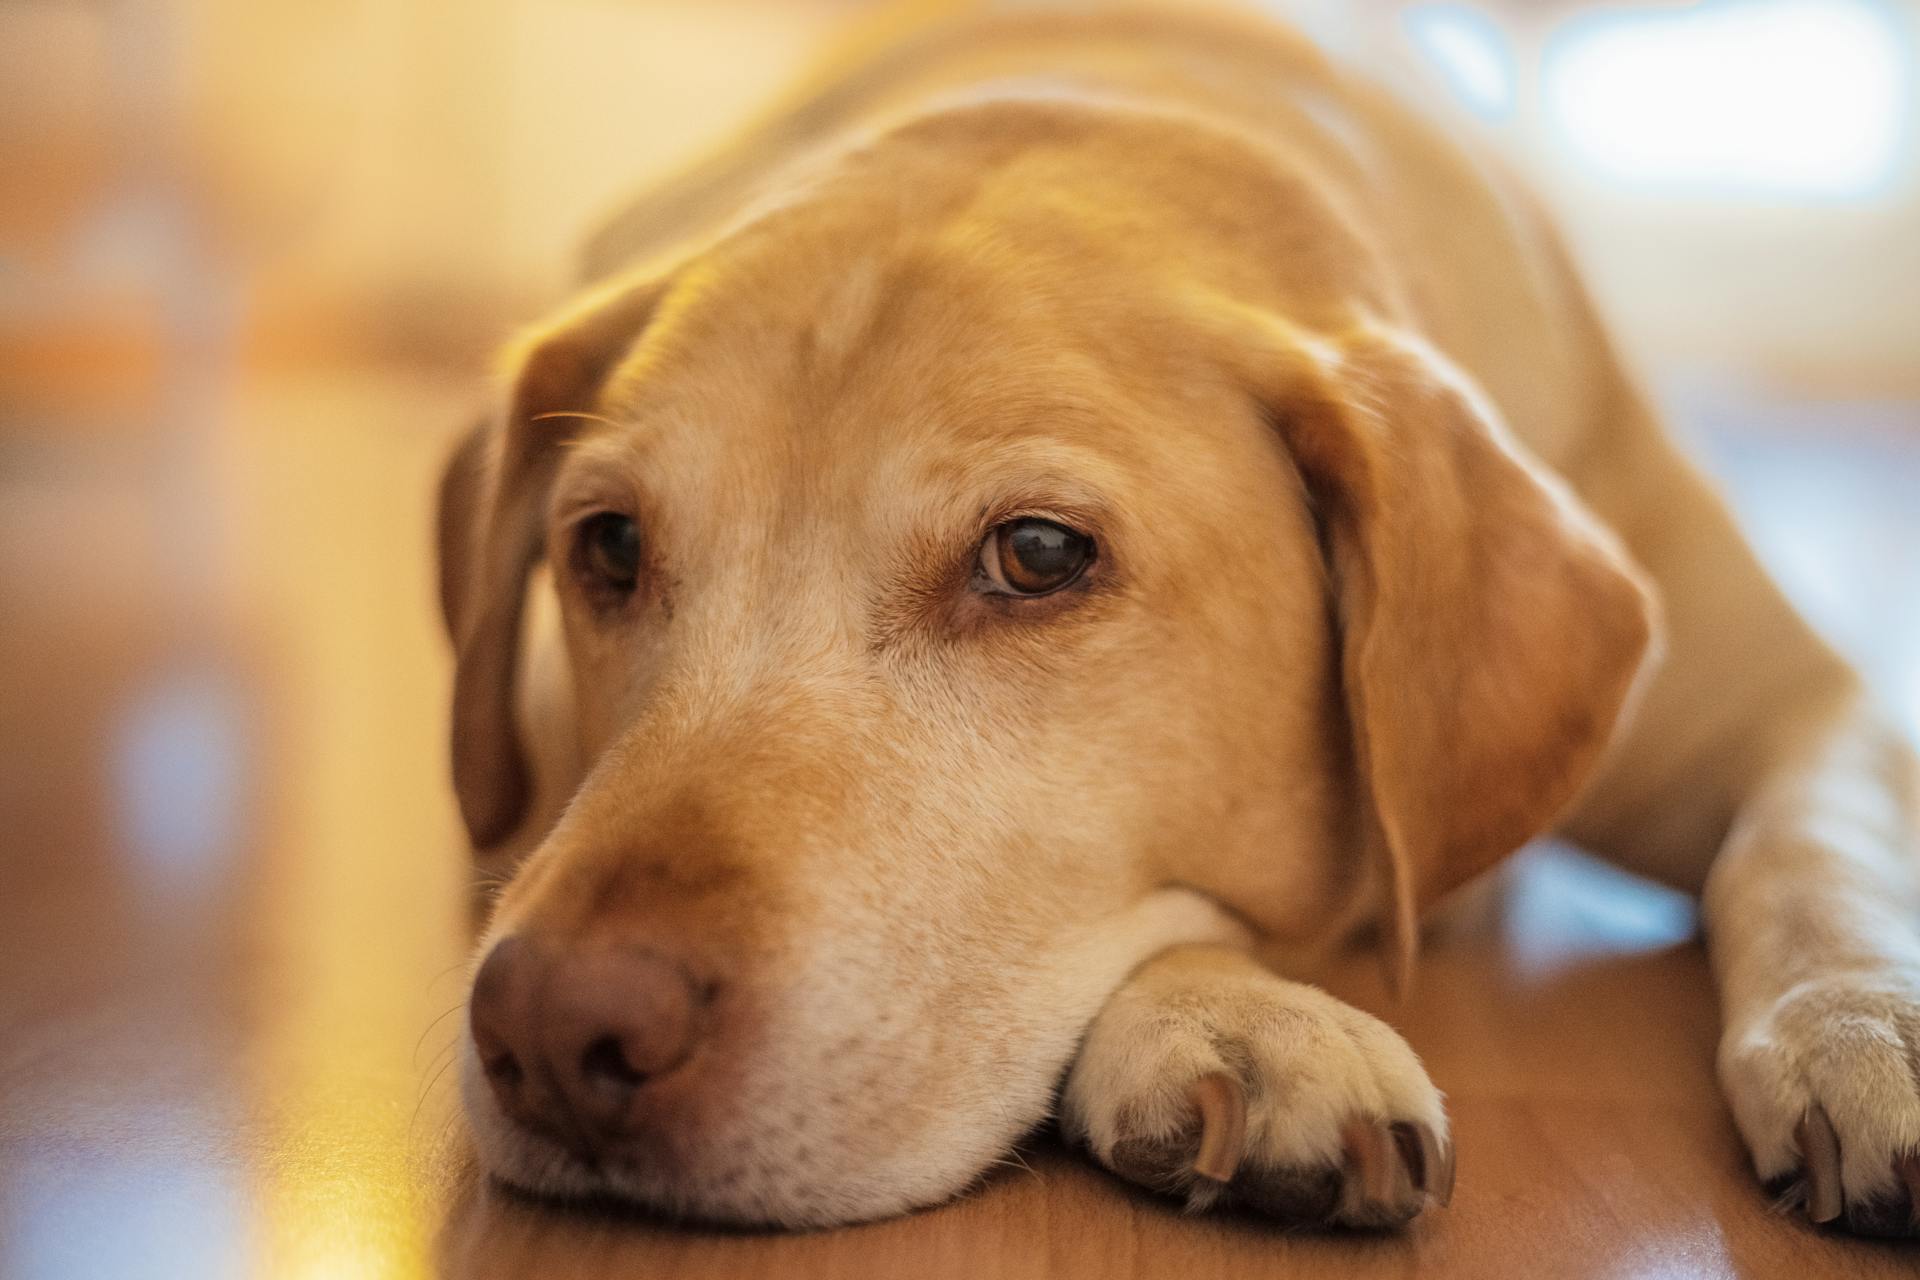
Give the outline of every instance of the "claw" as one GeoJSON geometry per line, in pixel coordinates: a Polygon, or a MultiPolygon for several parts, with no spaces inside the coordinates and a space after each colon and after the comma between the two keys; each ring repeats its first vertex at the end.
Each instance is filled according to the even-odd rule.
{"type": "Polygon", "coordinates": [[[1240,1165],[1244,1150],[1247,1117],[1245,1097],[1239,1083],[1225,1072],[1213,1072],[1199,1078],[1191,1087],[1191,1096],[1201,1118],[1200,1142],[1191,1168],[1199,1176],[1221,1183],[1230,1182],[1240,1165]]]}
{"type": "Polygon", "coordinates": [[[1428,1126],[1400,1121],[1392,1126],[1391,1132],[1415,1191],[1431,1197],[1443,1207],[1451,1199],[1453,1172],[1451,1150],[1443,1151],[1436,1136],[1428,1126]]]}
{"type": "Polygon", "coordinates": [[[1424,1193],[1432,1165],[1427,1156],[1427,1150],[1418,1127],[1408,1122],[1396,1122],[1389,1129],[1394,1146],[1416,1192],[1424,1193]]]}
{"type": "Polygon", "coordinates": [[[1403,1217],[1394,1208],[1410,1200],[1413,1189],[1410,1170],[1393,1136],[1385,1126],[1365,1120],[1353,1120],[1343,1128],[1342,1137],[1348,1172],[1342,1190],[1341,1216],[1355,1224],[1369,1224],[1403,1217]]]}
{"type": "Polygon", "coordinates": [[[1796,1131],[1804,1165],[1807,1190],[1805,1211],[1813,1223],[1827,1223],[1839,1218],[1844,1211],[1844,1203],[1838,1138],[1823,1107],[1817,1102],[1810,1105],[1796,1131]]]}
{"type": "MultiPolygon", "coordinates": [[[[1450,1205],[1454,1193],[1456,1169],[1456,1156],[1457,1148],[1450,1143],[1444,1150],[1441,1157],[1442,1162],[1439,1174],[1433,1181],[1431,1189],[1442,1207],[1450,1205]]],[[[1429,1140],[1433,1140],[1431,1134],[1426,1134],[1429,1140]]]]}
{"type": "Polygon", "coordinates": [[[1345,1175],[1341,1181],[1340,1216],[1349,1221],[1358,1221],[1370,1216],[1367,1212],[1369,1204],[1375,1201],[1374,1186],[1380,1180],[1377,1172],[1389,1157],[1379,1149],[1379,1131],[1371,1123],[1364,1120],[1351,1120],[1343,1127],[1341,1136],[1344,1153],[1345,1175]]]}

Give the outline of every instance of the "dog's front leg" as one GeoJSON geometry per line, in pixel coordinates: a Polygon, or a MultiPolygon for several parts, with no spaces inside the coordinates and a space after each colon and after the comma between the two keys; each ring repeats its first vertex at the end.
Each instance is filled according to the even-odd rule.
{"type": "Polygon", "coordinates": [[[1226,1201],[1291,1222],[1370,1227],[1395,1226],[1451,1194],[1453,1158],[1442,1100],[1406,1041],[1381,1021],[1320,991],[1276,976],[1243,952],[1226,947],[1186,946],[1167,951],[1142,967],[1115,993],[1092,1026],[1065,1086],[1063,1126],[1110,1170],[1131,1181],[1184,1199],[1196,1210],[1226,1201]]]}
{"type": "Polygon", "coordinates": [[[1723,1001],[1725,1023],[1719,1065],[1724,1090],[1762,1179],[1788,1181],[1814,1221],[1844,1220],[1853,1230],[1876,1234],[1920,1234],[1920,864],[1915,812],[1916,766],[1912,750],[1854,696],[1795,735],[1745,806],[1710,870],[1703,896],[1704,923],[1723,1001]]]}

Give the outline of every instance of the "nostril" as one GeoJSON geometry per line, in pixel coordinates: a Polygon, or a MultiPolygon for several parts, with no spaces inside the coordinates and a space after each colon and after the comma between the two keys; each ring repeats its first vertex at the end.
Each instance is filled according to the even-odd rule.
{"type": "Polygon", "coordinates": [[[504,1116],[526,1128],[577,1143],[614,1142],[635,1120],[646,1086],[655,1086],[689,1057],[701,1028],[711,1016],[713,983],[697,981],[680,965],[646,949],[592,942],[561,945],[537,935],[515,935],[502,939],[477,971],[468,1009],[474,1064],[504,1116]]]}
{"type": "Polygon", "coordinates": [[[555,1081],[577,1119],[606,1131],[620,1131],[628,1122],[644,1091],[674,1071],[690,1054],[696,1035],[696,985],[680,967],[645,949],[586,945],[570,951],[556,969],[543,999],[546,1048],[540,1065],[554,1068],[555,1081]]]}
{"type": "Polygon", "coordinates": [[[511,1089],[517,1088],[523,1082],[525,1073],[517,1058],[511,1052],[501,1052],[482,1056],[481,1063],[483,1072],[496,1087],[511,1089]]]}
{"type": "Polygon", "coordinates": [[[511,1105],[526,1074],[521,1054],[535,1038],[535,1028],[531,1025],[534,1009],[532,986],[537,978],[537,953],[525,940],[511,936],[496,944],[480,968],[469,999],[469,1030],[481,1070],[503,1105],[511,1105]]]}
{"type": "Polygon", "coordinates": [[[648,1079],[648,1073],[633,1065],[619,1039],[612,1035],[603,1035],[590,1043],[582,1053],[579,1064],[582,1075],[587,1079],[628,1088],[638,1087],[648,1079]]]}

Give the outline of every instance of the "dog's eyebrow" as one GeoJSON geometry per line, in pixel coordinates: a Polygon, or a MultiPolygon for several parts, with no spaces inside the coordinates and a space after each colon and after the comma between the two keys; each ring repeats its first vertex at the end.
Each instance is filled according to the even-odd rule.
{"type": "Polygon", "coordinates": [[[567,454],[570,460],[578,460],[578,465],[617,466],[632,462],[632,423],[592,414],[574,415],[612,429],[591,430],[557,443],[567,454]]]}
{"type": "MultiPolygon", "coordinates": [[[[595,495],[595,501],[610,495],[628,493],[633,489],[636,454],[631,432],[602,428],[557,443],[562,454],[561,469],[556,473],[549,501],[551,514],[574,504],[583,490],[595,495]]],[[[624,428],[629,424],[596,415],[581,415],[614,428],[624,428]]]]}

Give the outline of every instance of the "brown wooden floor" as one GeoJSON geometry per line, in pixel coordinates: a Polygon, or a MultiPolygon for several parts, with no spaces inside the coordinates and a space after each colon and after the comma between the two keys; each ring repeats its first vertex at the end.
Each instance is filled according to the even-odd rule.
{"type": "MultiPolygon", "coordinates": [[[[447,667],[431,607],[427,500],[437,459],[473,385],[464,378],[352,366],[239,375],[216,367],[164,385],[136,426],[94,409],[87,430],[46,415],[10,415],[0,448],[0,1275],[16,1280],[245,1276],[1262,1276],[1888,1276],[1920,1273],[1920,1248],[1841,1241],[1771,1212],[1749,1176],[1711,1077],[1715,1006],[1686,903],[1550,848],[1532,852],[1459,912],[1433,945],[1415,1001],[1390,1008],[1365,958],[1343,963],[1325,980],[1404,1029],[1449,1097],[1461,1154],[1456,1202],[1391,1239],[1281,1234],[1251,1220],[1192,1219],[1101,1174],[1044,1138],[961,1202],[894,1222],[805,1236],[723,1233],[537,1207],[510,1199],[461,1170],[444,1066],[461,1024],[464,870],[441,752],[447,667]]],[[[1884,660],[1875,673],[1920,712],[1920,574],[1905,573],[1920,542],[1920,436],[1910,410],[1857,424],[1840,411],[1773,415],[1761,434],[1708,437],[1777,556],[1814,563],[1830,626],[1884,660]]]]}

